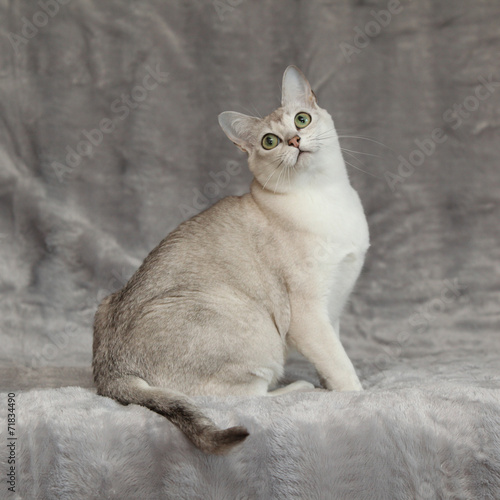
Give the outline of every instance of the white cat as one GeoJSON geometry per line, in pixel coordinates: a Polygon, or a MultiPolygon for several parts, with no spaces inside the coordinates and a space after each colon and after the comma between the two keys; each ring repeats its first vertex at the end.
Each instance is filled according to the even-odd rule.
{"type": "Polygon", "coordinates": [[[249,434],[243,426],[220,430],[200,412],[187,395],[267,395],[314,387],[309,382],[299,381],[272,392],[267,392],[283,374],[288,346],[293,346],[314,364],[326,388],[333,390],[362,390],[361,384],[339,338],[339,320],[342,310],[360,272],[369,243],[368,227],[359,197],[350,185],[331,115],[319,107],[307,80],[297,67],[289,66],[283,77],[282,106],[263,119],[226,111],[219,116],[219,123],[229,138],[248,155],[249,168],[255,176],[249,193],[241,197],[228,197],[179,226],[154,249],[124,288],[103,300],[95,317],[93,358],[94,376],[99,394],[111,397],[124,404],[139,404],[163,415],[177,425],[197,447],[207,452],[222,453],[245,438],[249,434]]]}

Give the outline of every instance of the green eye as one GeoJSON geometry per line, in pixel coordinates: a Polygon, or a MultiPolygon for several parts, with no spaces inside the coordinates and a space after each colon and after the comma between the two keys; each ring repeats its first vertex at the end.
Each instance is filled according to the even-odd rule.
{"type": "Polygon", "coordinates": [[[301,112],[296,115],[294,120],[295,126],[299,129],[305,128],[306,127],[310,124],[311,120],[311,116],[307,113],[303,112],[301,112]]]}
{"type": "Polygon", "coordinates": [[[262,147],[267,150],[273,149],[274,148],[279,144],[280,140],[276,135],[272,134],[267,134],[263,137],[262,142],[262,147]]]}

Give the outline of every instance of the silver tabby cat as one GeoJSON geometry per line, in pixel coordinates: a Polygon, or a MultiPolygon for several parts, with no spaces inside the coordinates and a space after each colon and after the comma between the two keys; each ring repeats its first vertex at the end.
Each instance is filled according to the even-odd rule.
{"type": "Polygon", "coordinates": [[[282,106],[265,118],[252,117],[233,112],[223,112],[218,121],[229,139],[248,154],[248,165],[254,176],[249,193],[239,197],[227,197],[202,213],[181,224],[152,251],[124,288],[102,300],[95,317],[93,355],[94,378],[99,394],[113,398],[121,403],[142,405],[164,416],[180,428],[197,447],[209,453],[223,453],[249,436],[247,430],[240,426],[221,430],[197,408],[189,396],[206,395],[273,395],[295,390],[313,389],[312,384],[303,381],[269,392],[283,374],[288,347],[294,347],[313,363],[327,389],[343,391],[363,390],[361,384],[339,338],[339,317],[360,272],[369,243],[367,222],[358,195],[350,185],[331,115],[319,106],[307,80],[297,67],[289,66],[283,75],[282,106]]]}

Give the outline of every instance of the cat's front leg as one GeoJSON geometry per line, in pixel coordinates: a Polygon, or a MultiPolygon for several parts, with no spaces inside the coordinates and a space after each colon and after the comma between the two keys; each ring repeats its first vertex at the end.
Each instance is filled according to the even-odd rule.
{"type": "Polygon", "coordinates": [[[327,389],[342,391],[359,391],[363,389],[355,370],[340,341],[338,334],[331,324],[327,313],[319,307],[309,304],[303,303],[292,309],[292,317],[287,340],[302,354],[314,364],[327,389]]]}

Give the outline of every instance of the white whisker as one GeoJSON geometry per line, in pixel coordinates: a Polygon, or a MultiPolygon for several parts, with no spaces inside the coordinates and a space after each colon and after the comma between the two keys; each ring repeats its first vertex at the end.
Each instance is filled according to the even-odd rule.
{"type": "Polygon", "coordinates": [[[382,159],[383,158],[379,155],[372,154],[358,151],[351,150],[341,147],[340,148],[341,150],[345,152],[350,153],[352,156],[352,153],[365,155],[382,159]]]}
{"type": "Polygon", "coordinates": [[[285,171],[283,170],[287,167],[282,167],[276,183],[274,191],[274,194],[276,194],[278,188],[282,173],[285,171]]]}
{"type": "Polygon", "coordinates": [[[336,135],[335,130],[336,129],[332,128],[321,133],[316,136],[318,138],[324,138],[322,137],[326,135],[324,134],[328,134],[332,132],[335,132],[328,137],[334,137],[336,135]]]}
{"type": "Polygon", "coordinates": [[[250,108],[243,106],[240,107],[250,116],[254,116],[254,113],[256,113],[257,117],[259,117],[261,119],[263,118],[254,105],[252,105],[253,111],[250,108]]]}
{"type": "MultiPolygon", "coordinates": [[[[350,155],[353,158],[357,160],[363,167],[368,169],[369,167],[362,162],[359,158],[355,156],[356,155],[347,150],[343,150],[342,149],[343,153],[350,155]]],[[[378,158],[382,158],[376,155],[369,155],[371,156],[375,156],[378,158]]]]}
{"type": "Polygon", "coordinates": [[[394,152],[395,152],[393,149],[386,145],[374,139],[366,137],[360,136],[351,136],[341,135],[343,136],[338,136],[339,139],[344,138],[362,139],[365,140],[372,142],[388,149],[394,152]]]}
{"type": "Polygon", "coordinates": [[[263,186],[263,188],[264,190],[266,186],[269,181],[275,173],[276,173],[283,162],[285,160],[282,160],[279,164],[271,173],[266,181],[263,186]]]}
{"type": "Polygon", "coordinates": [[[345,163],[356,169],[360,171],[376,178],[380,180],[384,180],[383,179],[376,175],[370,172],[366,171],[355,165],[354,165],[346,160],[344,158],[345,163]]]}

